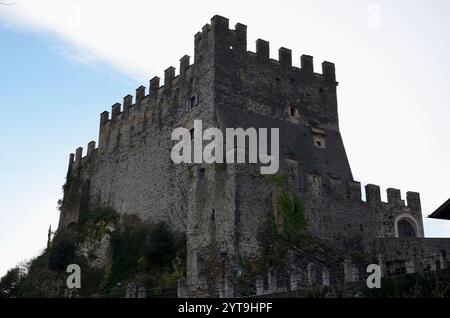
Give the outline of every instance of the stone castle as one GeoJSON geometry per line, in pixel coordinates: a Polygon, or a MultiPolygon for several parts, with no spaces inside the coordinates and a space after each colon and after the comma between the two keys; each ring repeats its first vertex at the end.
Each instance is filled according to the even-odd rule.
{"type": "Polygon", "coordinates": [[[246,272],[243,259],[255,259],[261,252],[261,230],[267,222],[273,221],[280,232],[287,223],[282,214],[283,189],[288,189],[288,198],[299,197],[301,209],[294,204],[293,212],[303,214],[307,234],[341,251],[339,264],[330,265],[316,254],[290,252],[283,269],[273,268],[254,281],[254,293],[259,295],[317,285],[335,285],[363,280],[367,263],[375,263],[381,266],[383,275],[419,272],[446,268],[450,244],[449,239],[425,239],[419,193],[407,192],[405,203],[398,189],[387,189],[387,202],[382,202],[379,187],[371,184],[365,186],[365,195],[363,200],[361,184],[353,179],[339,127],[336,90],[337,84],[334,63],[323,62],[321,73],[315,73],[312,56],[301,55],[301,68],[293,67],[291,50],[280,47],[278,60],[269,58],[269,43],[260,39],[256,41],[256,52],[247,51],[247,27],[239,23],[231,30],[228,19],[216,15],[195,36],[194,63],[187,54],[180,59],[179,75],[172,66],[165,70],[163,84],[157,76],[150,80],[148,94],[143,86],[137,88],[135,98],[130,95],[125,96],[122,104],[114,104],[110,113],[106,111],[101,114],[98,147],[94,141],[90,142],[84,157],[82,147],[71,153],[58,231],[65,231],[76,225],[81,213],[93,208],[111,208],[121,214],[135,214],[145,222],[167,222],[174,230],[186,233],[187,255],[186,277],[179,285],[181,295],[239,296],[238,281],[246,272]],[[258,164],[174,164],[169,156],[172,147],[171,134],[176,127],[192,128],[194,119],[202,119],[204,127],[280,128],[280,169],[275,177],[260,176],[258,164]],[[211,275],[211,268],[220,268],[220,275],[211,275]]]}

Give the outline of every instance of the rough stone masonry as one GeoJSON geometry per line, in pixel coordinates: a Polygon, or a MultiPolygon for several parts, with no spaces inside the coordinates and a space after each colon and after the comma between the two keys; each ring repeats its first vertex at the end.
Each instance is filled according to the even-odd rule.
{"type": "Polygon", "coordinates": [[[291,50],[280,47],[278,60],[269,58],[269,43],[260,39],[256,41],[256,52],[247,51],[247,27],[239,23],[231,30],[228,19],[216,15],[195,36],[194,64],[187,55],[181,57],[178,76],[173,66],[165,70],[163,84],[157,76],[150,80],[148,94],[143,86],[137,88],[134,100],[131,95],[124,96],[123,104],[114,104],[110,112],[101,113],[98,146],[90,141],[85,157],[81,147],[70,158],[58,231],[65,231],[77,224],[81,213],[93,208],[111,208],[121,214],[135,214],[146,222],[166,222],[175,230],[185,232],[187,239],[187,271],[183,284],[183,295],[240,296],[236,279],[246,272],[243,260],[256,258],[261,250],[259,230],[271,219],[280,224],[279,196],[280,180],[289,191],[300,198],[309,235],[343,250],[343,262],[332,268],[315,257],[292,255],[281,274],[275,268],[253,283],[257,294],[298,289],[303,286],[336,284],[363,279],[361,263],[374,262],[380,264],[384,275],[446,268],[450,241],[445,239],[425,239],[419,194],[407,191],[405,203],[398,189],[387,189],[388,202],[381,202],[379,186],[365,185],[365,200],[362,200],[361,185],[353,177],[339,129],[336,88],[337,84],[334,63],[323,62],[321,73],[315,73],[312,56],[300,56],[301,68],[293,67],[291,50]],[[202,119],[204,128],[218,127],[224,131],[228,127],[280,128],[280,169],[276,181],[261,177],[258,164],[174,164],[169,156],[172,147],[171,134],[176,127],[192,128],[195,119],[202,119]],[[210,275],[211,262],[220,263],[221,275],[210,275]],[[361,262],[354,256],[359,254],[370,255],[361,262]]]}

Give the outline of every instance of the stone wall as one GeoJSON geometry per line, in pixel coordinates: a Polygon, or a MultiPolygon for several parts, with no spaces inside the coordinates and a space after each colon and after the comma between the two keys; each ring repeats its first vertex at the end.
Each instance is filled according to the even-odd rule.
{"type": "Polygon", "coordinates": [[[448,268],[450,251],[450,239],[446,238],[398,238],[394,239],[389,238],[385,239],[376,239],[373,246],[373,254],[378,255],[382,265],[384,275],[394,275],[396,270],[398,271],[404,269],[407,273],[426,272],[440,270],[448,268]]]}

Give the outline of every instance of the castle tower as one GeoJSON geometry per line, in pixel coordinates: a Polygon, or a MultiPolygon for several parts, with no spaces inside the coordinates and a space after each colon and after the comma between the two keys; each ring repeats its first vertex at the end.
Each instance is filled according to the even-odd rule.
{"type": "MultiPolygon", "coordinates": [[[[150,79],[148,93],[144,86],[137,87],[134,99],[130,95],[101,114],[98,144],[89,142],[85,157],[81,146],[70,158],[58,231],[64,231],[77,224],[81,215],[92,208],[110,207],[121,214],[134,214],[147,223],[166,222],[175,230],[187,233],[187,263],[186,284],[188,296],[233,296],[235,281],[243,271],[242,258],[257,256],[260,252],[260,231],[272,216],[280,229],[288,227],[283,219],[281,204],[286,191],[295,202],[294,213],[302,213],[308,233],[342,248],[347,253],[369,251],[375,238],[391,238],[408,231],[418,237],[424,237],[419,194],[409,191],[406,204],[397,189],[388,190],[388,202],[381,202],[379,186],[369,185],[365,188],[366,200],[361,200],[361,184],[354,181],[339,128],[335,67],[333,63],[323,61],[321,73],[315,73],[313,57],[306,55],[299,57],[301,68],[293,66],[292,50],[280,47],[278,59],[270,59],[269,42],[260,39],[256,41],[256,52],[247,51],[247,27],[239,23],[230,28],[228,19],[216,15],[194,37],[194,63],[190,65],[190,56],[181,57],[178,73],[173,66],[166,68],[163,81],[158,76],[150,79]],[[280,139],[280,169],[275,177],[261,177],[259,164],[176,164],[171,161],[170,150],[174,143],[170,138],[174,129],[180,127],[192,129],[196,119],[202,120],[203,128],[219,127],[223,132],[227,128],[278,128],[280,139]],[[404,219],[411,223],[412,230],[405,226],[404,219]]],[[[327,285],[331,278],[326,268],[327,285]]]]}

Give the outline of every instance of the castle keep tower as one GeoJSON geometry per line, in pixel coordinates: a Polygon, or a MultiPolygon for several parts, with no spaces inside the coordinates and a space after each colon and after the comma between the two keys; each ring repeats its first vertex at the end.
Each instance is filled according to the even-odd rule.
{"type": "MultiPolygon", "coordinates": [[[[102,207],[112,208],[121,214],[135,214],[146,222],[166,222],[175,230],[185,232],[187,237],[187,265],[186,282],[190,294],[205,293],[212,295],[238,295],[236,280],[246,271],[243,260],[257,258],[261,250],[261,231],[272,218],[279,230],[289,225],[283,217],[283,197],[302,203],[294,206],[293,212],[306,221],[301,229],[321,241],[331,242],[342,250],[344,258],[359,253],[371,253],[376,261],[387,266],[385,246],[393,243],[378,240],[405,236],[419,238],[424,236],[419,193],[408,192],[404,202],[398,189],[388,189],[388,203],[381,202],[379,186],[367,185],[363,202],[360,183],[354,181],[339,129],[335,67],[333,63],[323,61],[321,73],[315,73],[312,56],[300,56],[301,68],[293,67],[291,50],[280,47],[277,61],[269,57],[269,43],[260,39],[256,41],[256,52],[247,51],[247,27],[239,23],[231,30],[228,19],[216,15],[195,36],[194,64],[190,64],[190,57],[185,55],[180,60],[179,73],[172,66],[165,70],[163,84],[157,76],[150,80],[148,94],[143,86],[137,88],[134,100],[131,95],[124,96],[123,104],[114,104],[110,113],[106,111],[100,115],[100,130],[97,149],[95,142],[89,142],[85,157],[81,147],[71,154],[58,231],[65,231],[78,222],[80,215],[90,209],[102,207]],[[171,160],[171,132],[178,127],[192,128],[194,119],[202,119],[203,127],[234,128],[280,128],[280,169],[277,176],[266,178],[259,175],[259,164],[174,164],[171,160]],[[219,268],[223,271],[222,275],[210,275],[219,268]]],[[[295,276],[311,270],[311,259],[292,256],[286,263],[286,272],[296,268],[295,276]]],[[[313,264],[323,272],[334,273],[323,264],[313,264]]],[[[440,243],[436,250],[448,249],[447,243],[440,243]]],[[[408,261],[413,258],[405,251],[404,261],[408,261]]],[[[338,277],[323,276],[333,283],[338,277]]],[[[422,266],[414,259],[416,269],[422,266]]],[[[347,280],[350,276],[341,271],[347,280]]]]}

